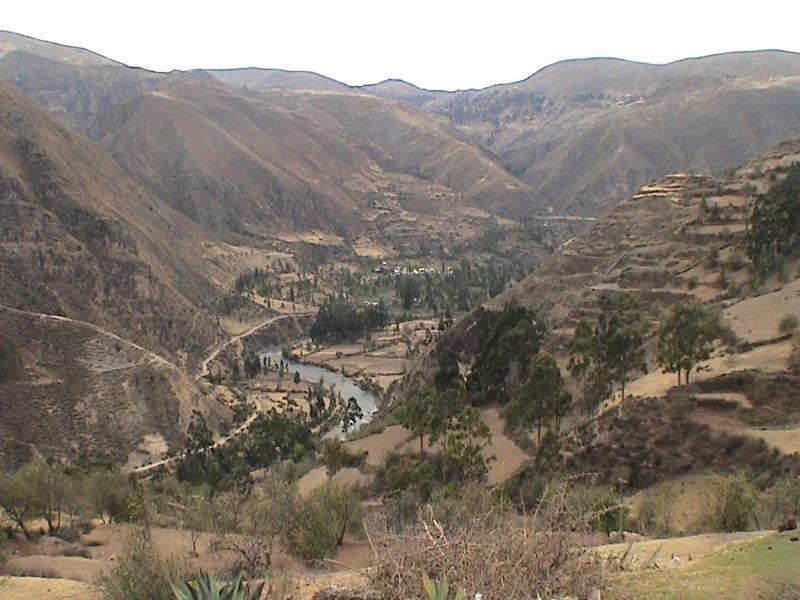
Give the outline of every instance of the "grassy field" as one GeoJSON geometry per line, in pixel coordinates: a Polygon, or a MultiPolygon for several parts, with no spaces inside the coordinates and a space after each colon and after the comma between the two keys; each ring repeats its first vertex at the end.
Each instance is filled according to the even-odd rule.
{"type": "Polygon", "coordinates": [[[789,599],[800,598],[800,541],[791,542],[790,537],[796,536],[797,532],[768,535],[755,541],[732,545],[706,557],[681,566],[658,570],[625,573],[612,577],[609,593],[603,597],[611,600],[631,600],[645,598],[655,600],[699,600],[777,598],[789,599]]]}

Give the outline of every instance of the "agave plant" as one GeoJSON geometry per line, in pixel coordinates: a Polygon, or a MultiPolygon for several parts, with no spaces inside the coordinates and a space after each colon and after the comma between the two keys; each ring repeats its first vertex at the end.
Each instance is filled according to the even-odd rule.
{"type": "MultiPolygon", "coordinates": [[[[449,587],[446,574],[442,574],[442,576],[434,582],[424,572],[422,578],[423,588],[425,592],[424,600],[451,600],[449,587]]],[[[463,590],[457,590],[452,600],[466,600],[466,596],[463,590]]],[[[420,600],[415,596],[413,600],[420,600]]]]}
{"type": "Polygon", "coordinates": [[[264,586],[263,582],[249,588],[243,584],[241,573],[236,575],[228,581],[219,583],[203,570],[199,570],[195,580],[189,582],[181,580],[171,586],[177,600],[258,600],[261,596],[264,586]]]}

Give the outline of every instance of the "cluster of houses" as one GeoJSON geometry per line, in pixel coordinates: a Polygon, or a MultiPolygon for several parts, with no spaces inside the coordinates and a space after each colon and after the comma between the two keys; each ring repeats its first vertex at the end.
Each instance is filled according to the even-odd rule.
{"type": "MultiPolygon", "coordinates": [[[[410,269],[406,266],[392,266],[383,260],[381,264],[373,269],[374,273],[384,274],[405,275],[411,274],[416,275],[423,275],[427,273],[435,274],[440,273],[439,269],[422,267],[410,269]]],[[[448,276],[453,274],[453,269],[449,267],[445,267],[445,272],[448,276]]]]}

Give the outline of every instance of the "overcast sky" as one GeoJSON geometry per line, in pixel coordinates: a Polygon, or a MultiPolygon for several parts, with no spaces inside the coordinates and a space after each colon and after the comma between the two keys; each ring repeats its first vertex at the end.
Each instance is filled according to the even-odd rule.
{"type": "Polygon", "coordinates": [[[487,0],[480,2],[423,0],[405,0],[397,2],[348,0],[214,1],[142,0],[124,3],[125,11],[113,0],[3,0],[0,12],[0,28],[56,42],[85,47],[127,64],[158,70],[255,66],[315,71],[350,84],[372,83],[388,78],[401,78],[426,88],[461,89],[523,79],[545,65],[568,58],[607,56],[657,63],[717,52],[770,48],[800,51],[800,36],[797,31],[800,2],[789,0],[750,3],[672,0],[655,3],[645,1],[487,0]]]}

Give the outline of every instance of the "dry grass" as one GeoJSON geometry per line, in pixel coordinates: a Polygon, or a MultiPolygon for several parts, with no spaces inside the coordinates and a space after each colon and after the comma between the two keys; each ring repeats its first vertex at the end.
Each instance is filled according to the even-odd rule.
{"type": "MultiPolygon", "coordinates": [[[[384,592],[386,599],[405,599],[419,592],[422,573],[435,577],[446,574],[452,589],[464,590],[468,597],[480,592],[486,600],[499,599],[524,599],[568,595],[584,599],[600,586],[602,578],[602,561],[579,544],[574,529],[580,529],[585,521],[579,516],[566,512],[566,487],[546,496],[550,499],[532,515],[522,515],[501,506],[491,506],[470,517],[449,519],[450,523],[438,518],[430,507],[421,511],[418,519],[398,533],[381,521],[368,528],[368,538],[375,554],[375,566],[370,569],[371,582],[384,592]]],[[[467,512],[472,502],[465,498],[459,504],[467,512]]]]}

